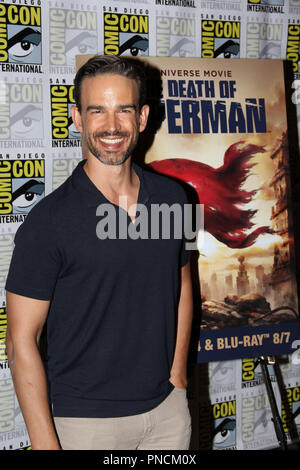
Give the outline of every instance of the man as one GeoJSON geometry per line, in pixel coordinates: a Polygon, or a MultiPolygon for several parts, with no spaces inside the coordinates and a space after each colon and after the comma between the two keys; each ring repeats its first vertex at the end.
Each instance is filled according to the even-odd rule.
{"type": "Polygon", "coordinates": [[[132,162],[132,153],[140,134],[146,127],[149,109],[145,102],[145,76],[135,60],[96,56],[89,60],[77,73],[75,80],[76,106],[72,108],[73,121],[82,138],[83,160],[64,184],[41,201],[31,212],[16,234],[14,252],[7,280],[7,348],[13,380],[33,449],[188,449],[190,436],[190,420],[186,396],[186,365],[192,315],[192,300],[188,253],[183,239],[173,238],[115,237],[115,223],[121,229],[133,227],[138,214],[132,208],[145,207],[151,226],[151,205],[180,203],[182,207],[186,201],[182,190],[175,182],[143,170],[132,162]],[[49,405],[47,381],[39,351],[39,339],[47,318],[48,366],[51,411],[49,405]],[[113,209],[118,218],[106,219],[104,209],[113,209]],[[103,221],[108,225],[106,234],[99,229],[103,221]]]}

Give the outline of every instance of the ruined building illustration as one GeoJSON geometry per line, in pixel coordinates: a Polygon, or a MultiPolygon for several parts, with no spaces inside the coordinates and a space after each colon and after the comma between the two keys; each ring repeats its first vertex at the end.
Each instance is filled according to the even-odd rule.
{"type": "Polygon", "coordinates": [[[275,172],[269,186],[273,189],[276,200],[275,204],[272,208],[272,213],[271,217],[273,230],[281,237],[282,243],[277,243],[274,249],[274,261],[272,270],[270,283],[272,288],[275,304],[296,307],[295,302],[296,282],[293,270],[294,262],[292,227],[290,200],[290,181],[288,157],[288,146],[286,133],[284,133],[280,142],[271,154],[271,158],[275,164],[275,172]]]}
{"type": "Polygon", "coordinates": [[[245,262],[244,264],[245,259],[243,255],[238,258],[239,264],[239,269],[236,281],[237,283],[237,292],[239,296],[241,296],[249,292],[250,288],[249,278],[246,269],[245,262]]]}

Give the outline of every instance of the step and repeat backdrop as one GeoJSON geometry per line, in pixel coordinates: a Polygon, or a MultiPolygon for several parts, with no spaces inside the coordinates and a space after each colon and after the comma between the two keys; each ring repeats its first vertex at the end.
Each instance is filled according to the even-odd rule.
{"type": "MultiPolygon", "coordinates": [[[[204,205],[204,232],[194,252],[197,256],[194,280],[197,294],[194,331],[196,371],[192,374],[189,393],[193,420],[192,448],[203,450],[214,449],[260,450],[279,446],[272,420],[272,413],[258,358],[263,355],[280,355],[279,360],[268,368],[288,443],[298,442],[300,429],[300,346],[297,285],[297,226],[293,208],[300,200],[299,176],[300,94],[300,0],[125,0],[91,0],[87,3],[79,0],[0,0],[0,352],[0,450],[30,449],[30,442],[14,390],[5,348],[6,320],[5,282],[14,244],[14,235],[34,205],[64,182],[82,158],[80,136],[72,123],[69,110],[74,103],[73,86],[77,58],[98,53],[139,57],[159,71],[164,90],[160,97],[161,123],[144,161],[157,171],[179,179],[190,188],[204,205]]],[[[149,75],[150,83],[155,83],[155,75],[149,75]]]]}

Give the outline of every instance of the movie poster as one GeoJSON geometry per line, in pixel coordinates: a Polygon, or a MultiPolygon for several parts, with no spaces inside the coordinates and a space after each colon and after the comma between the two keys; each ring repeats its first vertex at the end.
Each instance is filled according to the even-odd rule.
{"type": "MultiPolygon", "coordinates": [[[[30,449],[29,437],[13,387],[5,344],[6,326],[5,282],[14,246],[14,234],[36,203],[60,186],[72,172],[82,157],[80,138],[71,120],[70,109],[74,103],[73,81],[76,70],[75,56],[98,53],[136,57],[155,63],[163,72],[164,88],[157,117],[156,135],[146,138],[146,163],[167,161],[165,171],[170,172],[169,159],[197,162],[198,169],[182,171],[179,180],[207,207],[204,243],[192,253],[195,302],[195,337],[199,332],[198,368],[202,374],[195,386],[197,392],[189,403],[193,407],[194,449],[264,449],[278,446],[260,367],[255,367],[257,356],[265,352],[292,353],[280,365],[287,396],[284,400],[279,392],[274,370],[270,366],[270,373],[287,440],[299,442],[300,422],[299,406],[300,400],[300,341],[295,320],[297,305],[293,261],[293,232],[290,218],[288,165],[287,160],[285,102],[294,108],[289,129],[289,146],[293,160],[293,202],[299,204],[300,68],[300,0],[88,0],[1,0],[0,5],[0,362],[0,450],[30,449]],[[291,97],[284,98],[282,59],[292,72],[291,97]],[[252,146],[252,155],[246,154],[239,170],[240,141],[252,146]],[[201,182],[199,197],[197,191],[199,177],[201,182]],[[244,297],[245,285],[250,297],[244,297]],[[229,226],[232,221],[239,222],[237,226],[229,226]],[[240,211],[236,218],[235,203],[240,211]]],[[[295,220],[295,238],[300,231],[295,220]]]]}
{"type": "Polygon", "coordinates": [[[199,325],[198,362],[207,362],[265,355],[292,353],[292,344],[299,337],[297,292],[295,274],[293,227],[291,217],[289,158],[283,66],[282,60],[223,60],[168,58],[150,58],[150,65],[160,69],[163,86],[160,108],[161,122],[146,156],[145,162],[156,171],[176,179],[185,186],[190,201],[203,205],[204,221],[203,233],[198,239],[197,249],[192,252],[194,281],[199,283],[199,309],[194,313],[199,325]]]}

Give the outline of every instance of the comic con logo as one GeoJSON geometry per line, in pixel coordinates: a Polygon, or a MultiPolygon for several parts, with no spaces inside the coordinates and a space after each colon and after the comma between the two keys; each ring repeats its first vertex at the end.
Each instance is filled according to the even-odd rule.
{"type": "Polygon", "coordinates": [[[282,403],[282,421],[284,432],[292,434],[293,431],[299,434],[300,428],[300,389],[299,385],[294,387],[290,387],[285,390],[285,394],[286,398],[282,403]]]}
{"type": "Polygon", "coordinates": [[[3,297],[3,289],[4,289],[11,260],[11,258],[14,246],[14,235],[10,233],[0,234],[0,291],[3,297]]]}
{"type": "Polygon", "coordinates": [[[299,62],[300,56],[299,58],[300,50],[300,26],[296,24],[289,24],[288,27],[287,48],[286,49],[286,59],[292,62],[292,69],[294,73],[299,72],[299,62]]]}
{"type": "Polygon", "coordinates": [[[255,396],[243,397],[241,403],[242,409],[241,418],[241,435],[245,450],[253,448],[253,443],[258,439],[261,443],[273,437],[274,427],[272,420],[272,412],[267,394],[263,393],[255,396]]]}
{"type": "Polygon", "coordinates": [[[236,400],[231,400],[229,401],[224,401],[219,403],[215,403],[213,407],[214,429],[213,450],[230,449],[234,449],[236,445],[236,400]]]}
{"type": "Polygon", "coordinates": [[[97,51],[97,11],[90,11],[58,9],[50,9],[49,14],[49,31],[50,35],[49,54],[50,65],[54,66],[75,65],[75,56],[78,54],[95,54],[97,51]]]}
{"type": "MultiPolygon", "coordinates": [[[[264,381],[262,372],[260,367],[257,367],[257,362],[255,358],[242,358],[242,388],[254,387],[261,384],[264,381]]],[[[268,368],[271,380],[274,381],[275,379],[273,366],[268,364],[268,368]]]]}
{"type": "Polygon", "coordinates": [[[0,161],[0,215],[17,214],[27,214],[37,203],[44,195],[45,189],[45,162],[42,158],[35,160],[8,160],[0,161]]]}
{"type": "Polygon", "coordinates": [[[246,57],[249,58],[268,58],[268,59],[281,57],[281,45],[283,37],[283,24],[270,24],[254,22],[248,22],[247,27],[246,57]]]}
{"type": "Polygon", "coordinates": [[[201,58],[239,58],[240,54],[240,21],[228,21],[206,20],[202,20],[201,25],[201,58]]]}
{"type": "Polygon", "coordinates": [[[10,4],[0,4],[0,62],[4,62],[24,64],[41,64],[42,60],[41,25],[41,7],[33,6],[10,4]]]}
{"type": "Polygon", "coordinates": [[[135,15],[111,13],[104,13],[104,55],[116,55],[149,56],[149,26],[148,15],[135,15]]]}
{"type": "Polygon", "coordinates": [[[158,16],[156,19],[156,56],[168,56],[191,57],[195,57],[195,20],[192,18],[181,18],[165,16],[158,16]]]}
{"type": "Polygon", "coordinates": [[[284,13],[284,8],[285,0],[248,0],[247,7],[247,11],[251,11],[269,13],[284,13]]]}
{"type": "MultiPolygon", "coordinates": [[[[71,107],[75,105],[74,92],[74,85],[58,84],[56,85],[50,85],[51,103],[51,113],[52,135],[52,139],[58,141],[66,139],[80,139],[80,134],[75,127],[71,115],[71,107]]],[[[55,146],[53,142],[53,146],[55,146]]]]}
{"type": "Polygon", "coordinates": [[[0,400],[1,404],[0,411],[0,433],[8,432],[13,430],[15,426],[15,394],[14,389],[13,382],[11,378],[0,380],[0,400]]]}
{"type": "Polygon", "coordinates": [[[43,98],[43,90],[41,84],[7,83],[1,80],[0,85],[0,140],[26,140],[43,138],[43,110],[42,106],[43,98]]]}
{"type": "Polygon", "coordinates": [[[284,1],[286,0],[248,0],[248,5],[263,5],[280,6],[284,6],[284,1]]]}
{"type": "Polygon", "coordinates": [[[53,158],[52,177],[52,189],[54,190],[60,186],[61,184],[65,182],[67,178],[71,175],[73,171],[81,160],[81,158],[53,158]]]}
{"type": "Polygon", "coordinates": [[[217,450],[236,449],[236,399],[233,400],[226,400],[204,406],[200,406],[199,411],[199,434],[200,450],[217,450]]]}

